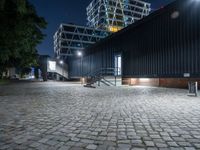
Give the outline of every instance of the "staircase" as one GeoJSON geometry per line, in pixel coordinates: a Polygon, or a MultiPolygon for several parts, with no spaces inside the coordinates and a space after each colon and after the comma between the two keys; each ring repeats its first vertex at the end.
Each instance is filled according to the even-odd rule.
{"type": "Polygon", "coordinates": [[[93,84],[97,84],[99,86],[102,84],[108,86],[116,86],[117,77],[116,73],[117,69],[115,68],[102,68],[92,73],[87,74],[86,76],[87,84],[83,86],[85,87],[88,87],[95,88],[95,85],[93,84]],[[113,80],[109,80],[111,77],[112,79],[113,80]],[[106,78],[110,78],[108,79],[106,78]]]}

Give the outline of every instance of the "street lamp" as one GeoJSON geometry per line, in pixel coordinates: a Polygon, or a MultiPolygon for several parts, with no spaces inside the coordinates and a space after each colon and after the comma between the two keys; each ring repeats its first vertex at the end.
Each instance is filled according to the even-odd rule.
{"type": "Polygon", "coordinates": [[[60,60],[60,64],[63,64],[63,60],[60,60]]]}
{"type": "Polygon", "coordinates": [[[83,58],[82,57],[83,55],[81,51],[78,51],[77,53],[78,57],[81,57],[81,77],[83,81],[83,59],[82,61],[83,58]]]}
{"type": "Polygon", "coordinates": [[[64,82],[64,78],[63,65],[64,64],[63,60],[60,60],[59,64],[60,63],[62,67],[62,79],[64,82]]]}
{"type": "Polygon", "coordinates": [[[78,51],[77,54],[80,58],[82,56],[82,52],[80,51],[78,51]]]}

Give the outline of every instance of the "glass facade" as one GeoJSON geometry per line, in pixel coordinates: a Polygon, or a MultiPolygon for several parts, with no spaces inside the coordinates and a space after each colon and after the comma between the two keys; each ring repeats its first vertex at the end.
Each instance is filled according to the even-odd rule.
{"type": "Polygon", "coordinates": [[[140,19],[141,19],[149,14],[151,10],[150,6],[152,5],[149,3],[144,2],[141,0],[93,0],[89,5],[87,8],[87,13],[88,19],[87,17],[88,25],[89,27],[93,27],[93,28],[106,30],[112,32],[116,32],[140,19]]]}
{"type": "Polygon", "coordinates": [[[92,28],[81,26],[70,24],[61,24],[57,32],[55,33],[54,38],[54,52],[56,56],[56,57],[69,56],[73,55],[78,51],[82,50],[87,47],[95,43],[101,39],[104,38],[110,34],[110,33],[103,30],[100,30],[92,28]]]}

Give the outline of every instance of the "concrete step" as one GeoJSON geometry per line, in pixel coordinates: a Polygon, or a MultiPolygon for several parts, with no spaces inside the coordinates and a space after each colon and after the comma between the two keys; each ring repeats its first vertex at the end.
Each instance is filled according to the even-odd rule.
{"type": "Polygon", "coordinates": [[[85,86],[84,84],[84,87],[91,88],[96,88],[96,87],[90,84],[86,84],[85,86]]]}

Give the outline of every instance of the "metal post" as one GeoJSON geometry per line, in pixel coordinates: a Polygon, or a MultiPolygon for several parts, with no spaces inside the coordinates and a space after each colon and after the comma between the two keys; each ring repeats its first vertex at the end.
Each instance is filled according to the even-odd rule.
{"type": "Polygon", "coordinates": [[[191,94],[197,97],[198,95],[198,82],[190,81],[188,82],[189,94],[190,96],[191,94]]]}
{"type": "Polygon", "coordinates": [[[82,54],[78,54],[80,57],[81,55],[80,62],[80,69],[81,77],[80,80],[82,85],[83,83],[83,61],[82,54]]]}
{"type": "Polygon", "coordinates": [[[195,82],[195,95],[197,98],[198,94],[198,82],[195,82]]]}
{"type": "Polygon", "coordinates": [[[59,60],[61,61],[59,62],[61,66],[62,71],[61,75],[62,77],[62,81],[64,81],[64,71],[63,66],[64,68],[64,61],[63,60],[59,60]]]}
{"type": "Polygon", "coordinates": [[[82,68],[83,70],[82,65],[83,67],[82,62],[83,64],[82,59],[82,55],[81,57],[81,84],[83,84],[83,72],[82,68]]]}
{"type": "Polygon", "coordinates": [[[83,79],[83,57],[81,55],[81,76],[83,79]]]}
{"type": "Polygon", "coordinates": [[[62,64],[62,79],[64,82],[64,74],[63,63],[62,64]]]}
{"type": "Polygon", "coordinates": [[[83,56],[82,52],[78,51],[77,54],[78,57],[82,57],[81,58],[80,62],[81,60],[80,64],[81,62],[80,66],[81,74],[81,80],[80,78],[81,82],[82,85],[83,80],[83,56]]]}

